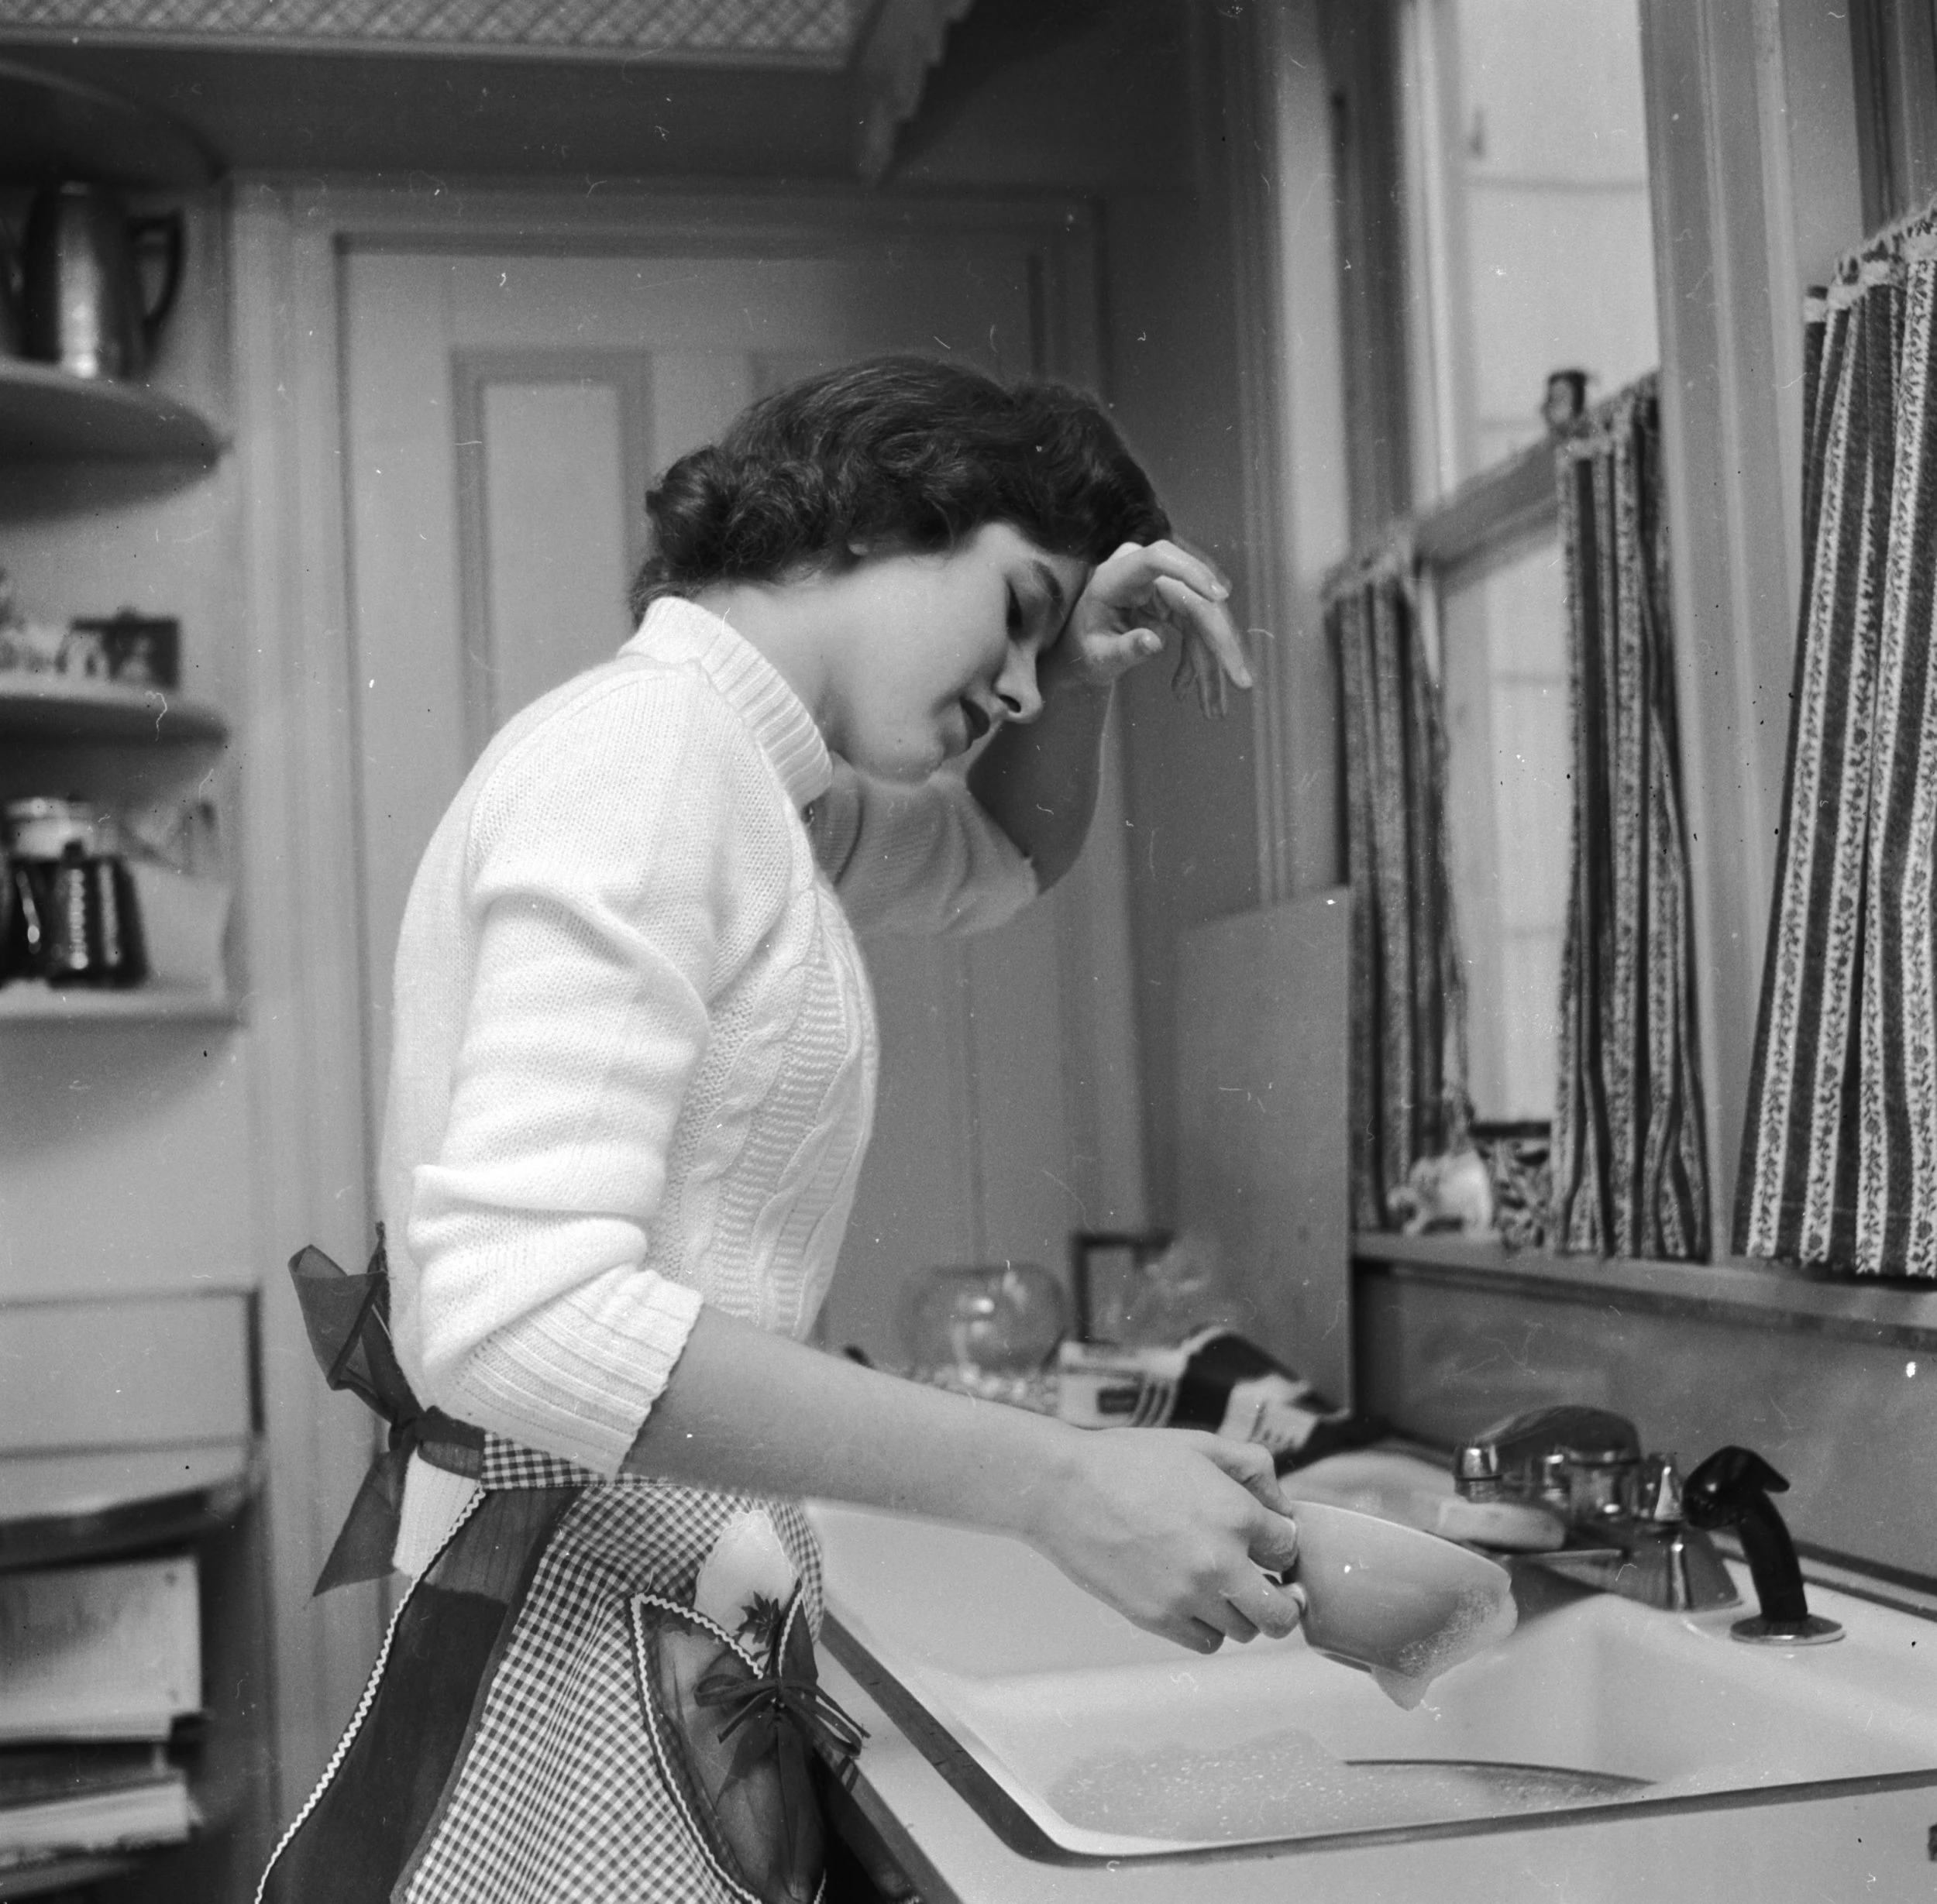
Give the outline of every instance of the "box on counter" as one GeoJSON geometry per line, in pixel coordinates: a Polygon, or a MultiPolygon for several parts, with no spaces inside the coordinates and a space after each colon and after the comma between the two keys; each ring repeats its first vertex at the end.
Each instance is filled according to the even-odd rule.
{"type": "Polygon", "coordinates": [[[1281,1471],[1348,1446],[1361,1445],[1383,1432],[1383,1424],[1335,1407],[1307,1381],[1233,1330],[1216,1325],[1201,1330],[1172,1347],[1122,1346],[1066,1341],[1058,1347],[1056,1412],[1066,1422],[1087,1428],[1164,1426],[1196,1428],[1267,1446],[1281,1471]]]}

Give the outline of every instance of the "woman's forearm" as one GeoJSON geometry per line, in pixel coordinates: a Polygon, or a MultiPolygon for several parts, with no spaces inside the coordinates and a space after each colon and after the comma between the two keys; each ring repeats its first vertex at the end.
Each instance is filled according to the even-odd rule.
{"type": "Polygon", "coordinates": [[[1044,703],[1035,720],[1006,725],[989,742],[968,773],[968,785],[981,806],[1032,863],[1041,890],[1053,885],[1073,865],[1087,834],[1096,799],[1101,744],[1114,679],[1161,651],[1166,631],[1179,636],[1206,713],[1223,711],[1226,680],[1248,689],[1253,682],[1227,603],[1230,585],[1204,558],[1168,541],[1145,546],[1127,543],[1096,567],[1039,672],[1044,703]]]}
{"type": "Polygon", "coordinates": [[[907,1381],[818,1351],[705,1308],[624,1466],[627,1471],[697,1486],[786,1496],[818,1495],[865,1505],[1025,1533],[1034,1493],[1048,1483],[1081,1431],[1049,1418],[907,1381]]]}
{"type": "Polygon", "coordinates": [[[1006,725],[995,735],[971,768],[967,781],[978,802],[1032,864],[1041,888],[1047,891],[1068,871],[1081,851],[1094,811],[1097,796],[1102,741],[1111,701],[1111,687],[1069,682],[1047,695],[1041,716],[1030,723],[1006,725]]]}
{"type": "Polygon", "coordinates": [[[1029,1541],[1079,1584],[1138,1624],[1203,1652],[1225,1638],[1288,1632],[1302,1610],[1300,1592],[1269,1577],[1294,1559],[1297,1537],[1264,1449],[1200,1433],[1148,1429],[1089,1431],[996,1403],[980,1402],[893,1377],[703,1309],[673,1372],[623,1466],[630,1473],[726,1491],[823,1497],[1010,1532],[1029,1541]]]}

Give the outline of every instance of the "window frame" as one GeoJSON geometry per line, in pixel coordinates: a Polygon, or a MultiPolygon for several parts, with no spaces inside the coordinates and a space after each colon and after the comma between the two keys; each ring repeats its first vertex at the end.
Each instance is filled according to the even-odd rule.
{"type": "Polygon", "coordinates": [[[1929,81],[1937,63],[1937,11],[1929,0],[1849,0],[1849,14],[1864,229],[1871,232],[1937,194],[1937,89],[1929,81]]]}
{"type": "MultiPolygon", "coordinates": [[[[1412,537],[1423,646],[1436,679],[1445,682],[1444,605],[1449,593],[1481,565],[1509,559],[1535,540],[1557,533],[1559,509],[1550,433],[1471,472],[1462,473],[1458,452],[1475,403],[1464,332],[1471,321],[1460,231],[1464,201],[1444,187],[1458,105],[1457,43],[1440,5],[1399,0],[1320,0],[1333,84],[1333,146],[1340,199],[1340,295],[1347,335],[1358,341],[1347,359],[1350,443],[1362,466],[1368,441],[1386,451],[1378,473],[1354,469],[1354,546],[1373,545],[1395,519],[1404,519],[1412,537]],[[1402,321],[1384,335],[1364,325],[1363,291],[1368,284],[1397,287],[1389,307],[1402,321]],[[1374,176],[1354,177],[1380,146],[1374,176]],[[1395,391],[1402,409],[1396,424],[1386,416],[1395,391]],[[1411,210],[1421,197],[1433,201],[1423,218],[1411,210]]],[[[1468,938],[1459,947],[1473,1000],[1498,978],[1501,966],[1489,944],[1468,938]]],[[[1475,1113],[1485,1119],[1508,1114],[1480,1102],[1475,1113]]]]}

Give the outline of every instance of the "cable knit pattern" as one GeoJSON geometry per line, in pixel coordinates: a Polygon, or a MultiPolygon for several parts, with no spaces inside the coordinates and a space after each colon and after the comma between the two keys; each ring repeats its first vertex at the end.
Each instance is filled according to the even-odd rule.
{"type": "Polygon", "coordinates": [[[835,1264],[871,1123],[877,1053],[872,1002],[854,931],[958,931],[999,923],[1035,892],[1030,868],[953,775],[913,789],[886,788],[831,760],[807,711],[764,658],[719,620],[686,601],[664,600],[614,659],[549,693],[510,723],[482,755],[428,845],[408,903],[397,954],[395,1035],[381,1166],[398,1355],[418,1393],[459,1418],[607,1476],[614,1474],[669,1375],[702,1303],[796,1338],[810,1329],[835,1264]]]}

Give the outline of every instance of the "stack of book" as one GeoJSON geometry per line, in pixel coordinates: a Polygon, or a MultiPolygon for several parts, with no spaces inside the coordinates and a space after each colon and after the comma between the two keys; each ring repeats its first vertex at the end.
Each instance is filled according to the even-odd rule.
{"type": "Polygon", "coordinates": [[[185,1776],[164,1751],[176,1724],[202,1706],[198,1580],[193,1557],[177,1556],[0,1573],[0,1893],[22,1868],[71,1857],[96,1856],[185,1840],[197,1822],[185,1776]]]}

